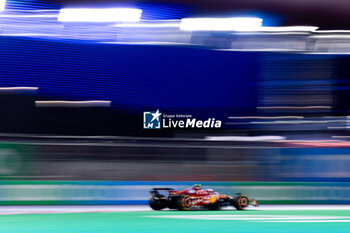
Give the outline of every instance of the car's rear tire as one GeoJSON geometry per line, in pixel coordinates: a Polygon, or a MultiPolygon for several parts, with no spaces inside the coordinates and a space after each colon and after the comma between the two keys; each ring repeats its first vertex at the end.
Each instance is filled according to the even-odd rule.
{"type": "Polygon", "coordinates": [[[159,198],[156,198],[152,197],[149,202],[150,207],[154,210],[160,210],[166,207],[164,206],[159,198]]]}
{"type": "Polygon", "coordinates": [[[236,194],[233,198],[233,200],[232,205],[238,210],[242,210],[246,208],[246,206],[247,208],[249,204],[249,200],[247,196],[248,195],[246,195],[240,193],[236,194]]]}
{"type": "Polygon", "coordinates": [[[187,211],[192,209],[192,201],[190,197],[191,196],[185,195],[180,197],[179,196],[178,203],[178,208],[179,210],[183,210],[187,211]]]}

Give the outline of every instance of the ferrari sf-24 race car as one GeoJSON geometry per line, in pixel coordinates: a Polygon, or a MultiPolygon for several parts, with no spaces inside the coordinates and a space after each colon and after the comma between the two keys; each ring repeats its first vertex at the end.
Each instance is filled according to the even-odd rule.
{"type": "Polygon", "coordinates": [[[258,202],[254,199],[249,199],[247,195],[240,193],[238,193],[233,196],[226,195],[218,193],[211,189],[202,190],[200,185],[195,185],[195,186],[185,190],[177,191],[173,189],[169,188],[153,188],[152,192],[150,190],[151,196],[149,203],[150,207],[154,210],[161,210],[165,208],[183,210],[191,210],[195,208],[199,208],[213,210],[219,210],[225,206],[233,206],[238,210],[242,210],[250,205],[255,206],[259,206],[258,202]]]}

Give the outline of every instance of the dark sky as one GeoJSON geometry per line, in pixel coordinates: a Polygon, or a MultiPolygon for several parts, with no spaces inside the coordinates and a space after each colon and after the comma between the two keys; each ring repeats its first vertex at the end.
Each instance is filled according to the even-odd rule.
{"type": "MultiPolygon", "coordinates": [[[[194,7],[198,12],[209,13],[226,13],[238,11],[261,11],[281,15],[285,17],[284,25],[306,25],[319,26],[323,29],[350,29],[350,0],[158,0],[158,2],[173,3],[177,3],[194,7]]],[[[133,1],[104,0],[53,0],[64,4],[91,3],[99,3],[103,2],[110,3],[131,2],[133,1]]],[[[143,2],[148,2],[144,0],[143,2]]]]}

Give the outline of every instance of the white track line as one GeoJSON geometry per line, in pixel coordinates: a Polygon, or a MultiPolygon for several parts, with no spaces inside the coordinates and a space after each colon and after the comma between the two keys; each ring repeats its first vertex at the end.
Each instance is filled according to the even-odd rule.
{"type": "Polygon", "coordinates": [[[43,214],[66,213],[78,213],[101,212],[125,212],[146,211],[151,211],[151,208],[145,205],[144,206],[136,205],[87,205],[81,206],[83,205],[79,205],[59,206],[53,205],[51,206],[0,206],[0,215],[5,215],[28,214],[43,214]]]}
{"type": "MultiPolygon", "coordinates": [[[[28,214],[41,214],[64,213],[77,213],[100,212],[124,212],[147,211],[153,211],[148,205],[65,205],[63,206],[51,205],[49,206],[0,206],[0,215],[28,214]]],[[[259,207],[249,207],[248,210],[254,210],[258,211],[273,210],[350,210],[350,205],[262,205],[259,207]]],[[[223,211],[235,211],[233,207],[223,208],[223,211]]],[[[238,212],[242,217],[243,212],[238,212]]],[[[168,209],[163,211],[169,211],[168,209]]]]}
{"type": "Polygon", "coordinates": [[[256,208],[252,207],[249,207],[249,209],[264,210],[350,210],[350,205],[261,205],[261,206],[256,208]]]}
{"type": "Polygon", "coordinates": [[[296,223],[315,223],[332,222],[350,222],[350,220],[283,220],[281,221],[258,221],[261,222],[282,222],[293,223],[291,222],[296,223]]]}

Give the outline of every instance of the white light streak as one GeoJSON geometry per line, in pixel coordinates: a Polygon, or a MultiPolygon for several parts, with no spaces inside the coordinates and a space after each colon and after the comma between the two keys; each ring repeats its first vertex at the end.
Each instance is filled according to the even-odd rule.
{"type": "Polygon", "coordinates": [[[172,21],[168,22],[167,21],[163,22],[159,22],[155,23],[150,22],[144,23],[146,22],[138,23],[123,23],[114,25],[115,27],[132,28],[179,28],[180,26],[180,22],[172,21]]]}
{"type": "Polygon", "coordinates": [[[305,117],[301,116],[242,116],[238,117],[234,116],[230,116],[230,117],[227,118],[230,119],[302,119],[305,117]]]}
{"type": "Polygon", "coordinates": [[[279,32],[265,31],[261,30],[263,31],[257,31],[233,32],[230,34],[237,35],[258,35],[275,36],[279,36],[292,35],[296,35],[305,36],[311,34],[308,32],[288,31],[282,32],[284,31],[279,32]]]}
{"type": "Polygon", "coordinates": [[[324,33],[350,33],[350,30],[317,30],[316,33],[321,33],[319,34],[324,33]]]}
{"type": "Polygon", "coordinates": [[[266,141],[281,140],[285,140],[286,138],[287,137],[279,136],[207,136],[206,135],[205,140],[216,141],[266,141]]]}
{"type": "MultiPolygon", "coordinates": [[[[308,120],[299,120],[301,121],[295,120],[291,120],[293,121],[276,121],[260,122],[249,122],[252,124],[322,124],[338,122],[340,121],[319,121],[315,120],[316,121],[308,120]]],[[[341,122],[345,122],[343,121],[341,121],[341,122]]]]}
{"type": "Polygon", "coordinates": [[[265,106],[267,107],[264,106],[260,107],[256,107],[259,109],[331,109],[331,106],[265,106]]]}
{"type": "Polygon", "coordinates": [[[0,14],[0,18],[57,18],[58,14],[0,14]]]}
{"type": "Polygon", "coordinates": [[[142,10],[130,8],[65,8],[60,10],[58,17],[58,21],[63,22],[95,22],[99,23],[104,22],[139,22],[141,18],[142,10]]]}
{"type": "Polygon", "coordinates": [[[315,32],[318,28],[319,27],[311,26],[287,26],[285,27],[260,27],[252,28],[252,30],[246,29],[248,30],[241,30],[244,32],[233,33],[236,34],[243,34],[243,35],[247,34],[256,35],[289,35],[308,35],[313,32],[315,32]]]}
{"type": "Polygon", "coordinates": [[[38,87],[0,87],[0,91],[4,91],[13,90],[17,91],[18,90],[36,90],[34,91],[38,90],[38,87]]]}
{"type": "Polygon", "coordinates": [[[313,32],[317,30],[318,28],[319,27],[311,26],[287,26],[283,27],[262,27],[258,28],[258,31],[269,32],[313,32]]]}
{"type": "Polygon", "coordinates": [[[180,45],[191,45],[191,43],[187,43],[171,42],[152,41],[151,41],[144,41],[140,42],[100,42],[98,43],[105,44],[118,44],[135,45],[171,45],[175,46],[180,45]]]}
{"type": "Polygon", "coordinates": [[[111,101],[94,100],[92,101],[35,101],[36,107],[110,107],[111,105],[111,101]]]}
{"type": "Polygon", "coordinates": [[[48,37],[52,37],[56,36],[55,34],[41,33],[2,33],[4,34],[0,34],[0,36],[5,36],[22,37],[34,37],[41,36],[48,37]]]}
{"type": "Polygon", "coordinates": [[[242,48],[244,49],[214,49],[217,51],[251,51],[268,52],[300,52],[303,50],[290,49],[274,48],[268,48],[258,49],[254,48],[252,49],[248,49],[242,48]]]}
{"type": "Polygon", "coordinates": [[[0,87],[0,92],[11,93],[26,93],[30,92],[34,93],[38,91],[39,88],[37,87],[0,87]]]}
{"type": "Polygon", "coordinates": [[[318,35],[310,36],[310,38],[319,39],[349,39],[350,37],[350,35],[340,34],[329,35],[325,34],[322,34],[318,35]]]}
{"type": "Polygon", "coordinates": [[[6,0],[0,0],[0,11],[4,11],[5,9],[6,4],[6,0]]]}
{"type": "Polygon", "coordinates": [[[180,30],[187,31],[251,31],[258,30],[262,25],[262,19],[254,17],[235,17],[231,18],[185,18],[181,20],[180,30]]]}

